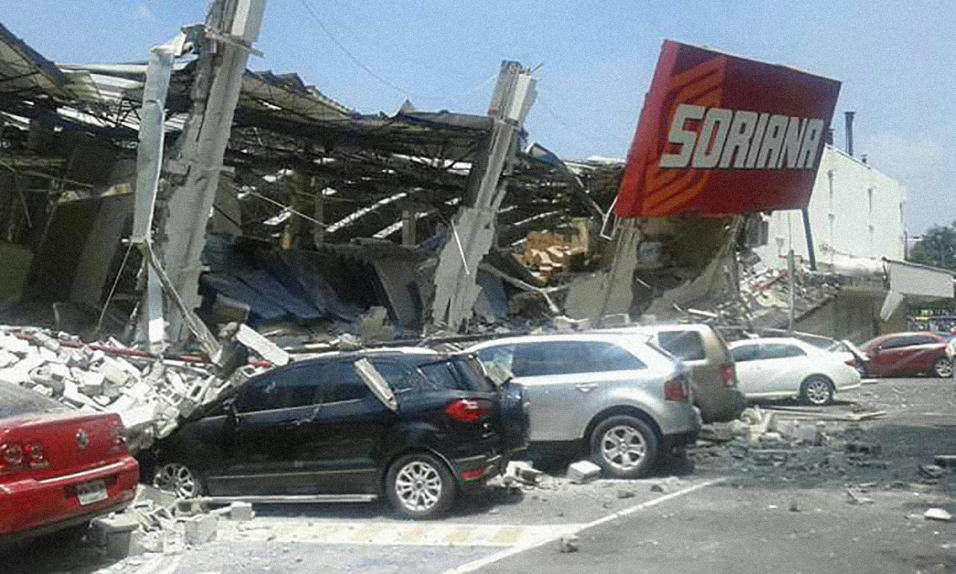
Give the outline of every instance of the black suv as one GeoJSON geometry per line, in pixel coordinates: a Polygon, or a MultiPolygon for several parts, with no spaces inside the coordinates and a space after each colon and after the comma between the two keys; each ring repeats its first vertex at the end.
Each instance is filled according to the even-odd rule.
{"type": "Polygon", "coordinates": [[[475,359],[464,355],[443,355],[432,351],[407,349],[337,353],[296,362],[258,375],[196,414],[150,452],[143,464],[156,486],[184,496],[272,496],[275,500],[344,501],[372,501],[384,493],[399,512],[410,518],[425,518],[450,508],[458,490],[472,488],[500,472],[510,453],[524,448],[527,435],[527,408],[520,385],[508,382],[498,387],[489,379],[475,359]]]}

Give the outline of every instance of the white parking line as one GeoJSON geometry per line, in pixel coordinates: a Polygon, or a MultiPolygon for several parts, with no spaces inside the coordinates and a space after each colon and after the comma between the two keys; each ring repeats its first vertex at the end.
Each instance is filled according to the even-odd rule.
{"type": "Polygon", "coordinates": [[[652,500],[629,507],[588,523],[554,533],[550,536],[516,545],[483,558],[478,559],[447,571],[446,574],[461,574],[474,571],[507,558],[557,540],[564,536],[575,534],[588,529],[657,505],[667,501],[690,493],[705,487],[711,486],[725,481],[727,478],[719,478],[694,485],[684,489],[667,494],[652,500]]]}

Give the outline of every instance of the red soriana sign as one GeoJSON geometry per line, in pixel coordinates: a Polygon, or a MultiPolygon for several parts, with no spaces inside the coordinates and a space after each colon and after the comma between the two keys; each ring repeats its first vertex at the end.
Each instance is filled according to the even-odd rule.
{"type": "Polygon", "coordinates": [[[665,41],[629,154],[616,205],[618,217],[658,217],[686,213],[718,215],[805,207],[810,197],[825,138],[839,93],[840,83],[791,68],[754,61],[698,47],[665,41]]]}

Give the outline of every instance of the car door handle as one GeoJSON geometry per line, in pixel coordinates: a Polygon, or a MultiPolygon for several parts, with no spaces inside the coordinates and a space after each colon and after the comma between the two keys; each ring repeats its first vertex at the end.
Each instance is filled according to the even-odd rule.
{"type": "Polygon", "coordinates": [[[589,392],[599,386],[595,383],[578,383],[580,384],[575,384],[575,388],[581,392],[585,393],[589,392]]]}

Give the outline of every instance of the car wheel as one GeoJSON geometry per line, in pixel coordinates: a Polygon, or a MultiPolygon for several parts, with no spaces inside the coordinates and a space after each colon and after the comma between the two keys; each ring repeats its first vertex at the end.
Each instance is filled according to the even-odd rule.
{"type": "Polygon", "coordinates": [[[825,377],[821,376],[812,376],[805,380],[802,386],[801,395],[803,401],[811,405],[820,406],[832,403],[834,391],[832,383],[825,377]]]}
{"type": "Polygon", "coordinates": [[[942,378],[950,378],[953,374],[953,364],[948,358],[940,358],[934,363],[933,370],[937,377],[942,378]]]}
{"type": "Polygon", "coordinates": [[[450,508],[456,496],[456,486],[454,476],[444,463],[435,456],[425,453],[415,453],[400,457],[390,467],[386,477],[386,493],[393,507],[403,516],[412,519],[426,519],[442,514],[450,508]]]}
{"type": "Polygon", "coordinates": [[[202,485],[197,474],[184,464],[175,462],[159,465],[154,473],[152,482],[154,487],[174,494],[179,498],[187,499],[197,497],[202,494],[202,485]]]}
{"type": "Polygon", "coordinates": [[[645,475],[656,463],[658,456],[658,438],[654,430],[646,423],[638,418],[625,415],[618,415],[607,418],[596,426],[590,436],[590,450],[592,460],[602,468],[607,476],[615,478],[635,478],[645,475]]]}

